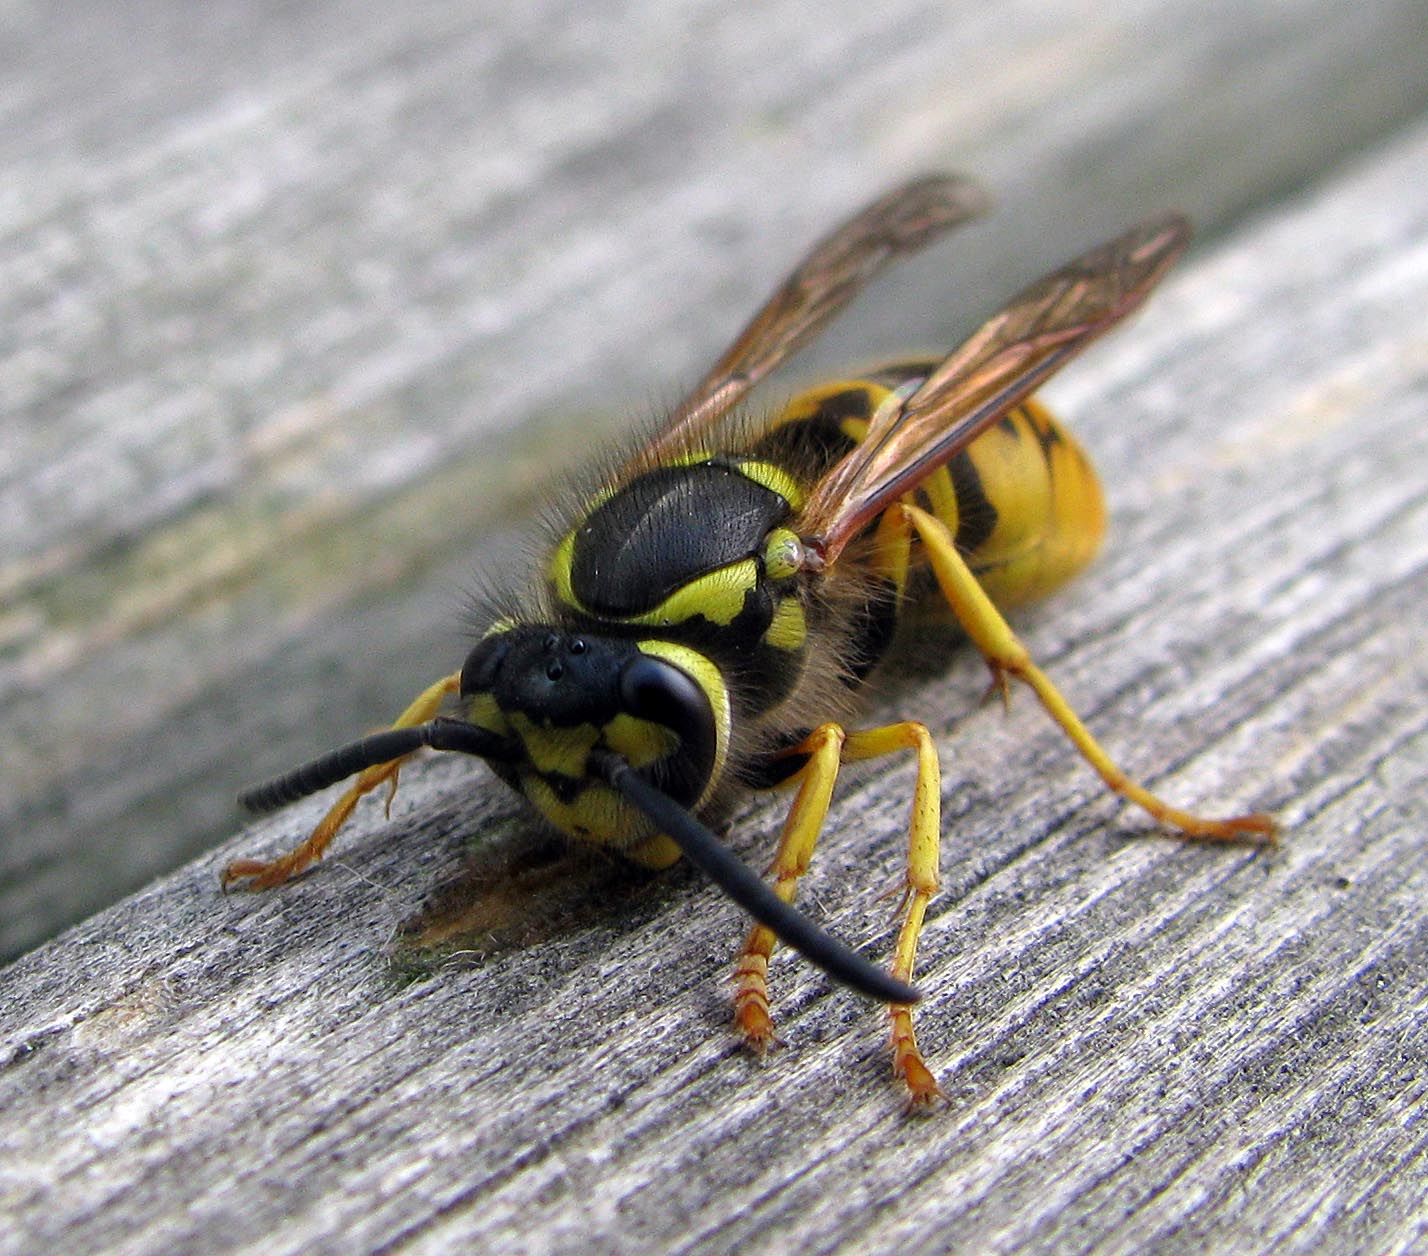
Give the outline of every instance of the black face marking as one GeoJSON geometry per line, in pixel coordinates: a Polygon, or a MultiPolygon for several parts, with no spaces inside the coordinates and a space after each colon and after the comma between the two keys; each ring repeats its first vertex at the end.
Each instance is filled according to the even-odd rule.
{"type": "MultiPolygon", "coordinates": [[[[542,728],[592,727],[600,731],[600,745],[609,722],[622,713],[669,729],[677,739],[678,748],[640,770],[654,785],[681,805],[693,805],[706,786],[718,753],[716,724],[709,697],[691,676],[658,656],[643,654],[631,639],[569,631],[550,626],[524,625],[491,634],[473,649],[462,672],[461,695],[490,694],[503,715],[521,714],[542,728]]],[[[561,803],[571,806],[592,783],[590,779],[557,771],[535,771],[561,803]]],[[[520,789],[521,765],[509,763],[492,764],[503,778],[520,789]]]]}
{"type": "Polygon", "coordinates": [[[568,806],[573,805],[579,797],[591,787],[593,783],[590,779],[582,777],[574,777],[558,772],[546,772],[540,774],[539,780],[542,780],[559,802],[568,806]]]}
{"type": "Polygon", "coordinates": [[[714,460],[696,465],[657,468],[635,479],[594,510],[576,532],[570,567],[571,590],[582,605],[596,614],[624,617],[646,614],[682,586],[711,571],[757,555],[768,532],[789,517],[789,506],[783,497],[743,475],[731,464],[714,460]]]}
{"type": "Polygon", "coordinates": [[[493,635],[476,645],[462,671],[461,694],[491,693],[503,713],[522,713],[535,720],[563,727],[604,723],[621,709],[619,684],[622,666],[639,655],[632,641],[587,636],[530,624],[493,635]]]}

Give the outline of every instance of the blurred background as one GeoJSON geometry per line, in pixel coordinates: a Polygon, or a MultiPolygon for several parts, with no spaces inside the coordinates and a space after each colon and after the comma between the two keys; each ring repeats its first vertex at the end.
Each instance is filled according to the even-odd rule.
{"type": "Polygon", "coordinates": [[[1428,28],[1421,0],[1292,0],[1256,6],[1209,0],[823,3],[681,1],[642,5],[333,0],[217,6],[145,0],[125,5],[0,6],[0,957],[16,954],[237,830],[236,789],[390,719],[422,685],[459,665],[467,641],[463,605],[478,569],[525,560],[517,538],[547,479],[582,465],[592,447],[679,396],[815,235],[894,181],[928,169],[975,172],[998,197],[998,212],[883,280],[824,341],[762,395],[769,404],[817,373],[912,350],[946,348],[1020,283],[1156,208],[1190,211],[1205,238],[1284,198],[1421,115],[1428,104],[1428,28]]]}

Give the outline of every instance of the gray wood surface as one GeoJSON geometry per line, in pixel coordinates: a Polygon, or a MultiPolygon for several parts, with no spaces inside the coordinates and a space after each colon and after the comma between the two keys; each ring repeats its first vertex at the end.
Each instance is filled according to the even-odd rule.
{"type": "Polygon", "coordinates": [[[0,21],[0,955],[16,953],[234,831],[235,788],[381,720],[462,651],[462,594],[477,563],[503,561],[512,517],[528,512],[541,483],[695,376],[801,246],[873,190],[921,168],[967,168],[996,190],[1003,208],[983,226],[886,282],[799,371],[946,344],[1016,283],[1148,211],[1178,204],[1210,235],[1423,111],[1428,98],[1428,32],[1420,0],[1308,1],[1269,5],[1163,0],[1108,6],[1074,2],[825,4],[814,18],[803,3],[537,6],[438,1],[223,6],[144,0],[121,5],[9,6],[0,21]]]}
{"type": "MultiPolygon", "coordinates": [[[[61,28],[6,14],[0,205],[0,683],[0,940],[15,952],[128,884],[144,887],[0,969],[0,1252],[1054,1251],[1416,1251],[1428,1246],[1426,753],[1428,556],[1428,159],[1421,5],[1285,6],[1148,5],[1113,18],[1071,6],[853,8],[815,29],[793,6],[668,8],[621,41],[595,16],[529,27],[454,6],[274,8],[240,23],[174,5],[113,6],[61,28]],[[276,895],[219,895],[216,871],[234,855],[283,850],[322,812],[322,799],[290,807],[168,876],[147,878],[231,821],[232,786],[373,724],[461,654],[452,618],[477,547],[498,562],[540,474],[697,370],[811,233],[897,174],[948,165],[981,171],[1004,197],[1001,215],[881,286],[808,368],[944,341],[1019,281],[1145,209],[1179,201],[1211,224],[1207,239],[1139,317],[1056,381],[1050,396],[1095,454],[1112,502],[1112,545],[1086,578],[1019,621],[1027,642],[1126,766],[1179,803],[1276,811],[1287,832],[1271,853],[1181,845],[1115,806],[1024,694],[1008,716],[977,704],[985,674],[975,657],[892,675],[868,717],[926,719],[944,757],[944,879],[920,954],[921,1040],[952,1101],[936,1118],[905,1121],[888,1080],[882,1016],[785,954],[773,963],[773,1008],[787,1045],[760,1067],[728,1035],[728,970],[745,924],[688,871],[651,879],[550,846],[481,766],[436,759],[408,771],[390,820],[365,807],[324,866],[276,895]]],[[[802,901],[868,954],[886,954],[912,773],[898,764],[846,777],[802,901]]],[[[729,832],[750,863],[766,859],[783,803],[751,801],[729,832]]]]}

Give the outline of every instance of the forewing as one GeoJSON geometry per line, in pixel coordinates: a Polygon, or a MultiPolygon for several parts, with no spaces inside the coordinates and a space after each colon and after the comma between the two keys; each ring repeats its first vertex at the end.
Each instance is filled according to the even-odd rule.
{"type": "Polygon", "coordinates": [[[941,466],[1093,340],[1136,309],[1189,242],[1190,226],[1181,216],[1167,215],[1141,224],[1029,286],[946,359],[904,400],[893,399],[873,417],[865,440],[815,487],[798,525],[813,553],[829,564],[867,522],[941,466]]]}
{"type": "Polygon", "coordinates": [[[644,453],[650,462],[658,462],[663,455],[689,447],[781,362],[815,338],[877,272],[897,256],[921,248],[938,235],[984,211],[990,201],[973,181],[959,176],[931,176],[909,182],[880,197],[819,242],[752,319],[710,371],[674,413],[665,428],[644,453]]]}

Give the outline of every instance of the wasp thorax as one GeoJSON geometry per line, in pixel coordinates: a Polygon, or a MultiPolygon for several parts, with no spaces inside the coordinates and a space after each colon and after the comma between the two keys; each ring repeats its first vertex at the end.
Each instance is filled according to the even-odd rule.
{"type": "Polygon", "coordinates": [[[704,576],[755,556],[766,533],[790,514],[787,499],[755,478],[746,466],[731,460],[710,459],[704,462],[658,468],[637,477],[595,508],[571,535],[568,562],[569,588],[578,605],[597,614],[624,618],[649,614],[673,595],[704,576]]]}

